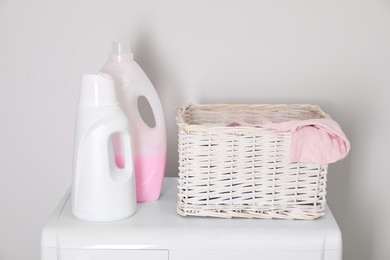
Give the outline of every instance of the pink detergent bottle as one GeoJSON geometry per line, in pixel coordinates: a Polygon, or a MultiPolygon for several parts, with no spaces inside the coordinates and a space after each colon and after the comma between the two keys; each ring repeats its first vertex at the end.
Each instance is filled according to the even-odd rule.
{"type": "MultiPolygon", "coordinates": [[[[145,73],[134,60],[128,43],[124,42],[113,42],[113,51],[105,65],[102,67],[101,72],[109,74],[114,78],[116,85],[116,91],[119,103],[124,112],[129,120],[131,136],[133,145],[133,156],[135,171],[137,201],[142,202],[153,201],[159,198],[166,165],[166,129],[164,115],[160,100],[155,89],[145,73]],[[145,97],[149,103],[155,119],[155,127],[149,127],[142,118],[138,106],[138,98],[145,97]]],[[[122,159],[117,158],[118,162],[122,159]]]]}

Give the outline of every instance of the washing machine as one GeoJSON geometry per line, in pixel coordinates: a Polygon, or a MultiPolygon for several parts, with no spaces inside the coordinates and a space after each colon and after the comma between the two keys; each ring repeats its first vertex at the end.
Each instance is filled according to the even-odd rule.
{"type": "Polygon", "coordinates": [[[194,217],[183,217],[176,214],[177,194],[177,178],[165,178],[160,199],[154,202],[138,203],[136,214],[126,220],[109,223],[99,223],[82,221],[72,215],[71,210],[70,192],[67,192],[49,219],[42,232],[41,249],[41,260],[48,260],[215,260],[219,259],[228,260],[246,259],[263,260],[342,260],[342,239],[340,230],[328,206],[325,216],[315,220],[278,220],[256,219],[229,219],[194,217]]]}

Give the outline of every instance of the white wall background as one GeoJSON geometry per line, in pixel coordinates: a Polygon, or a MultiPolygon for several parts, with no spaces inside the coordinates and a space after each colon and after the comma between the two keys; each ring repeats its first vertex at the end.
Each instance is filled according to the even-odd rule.
{"type": "Polygon", "coordinates": [[[390,102],[390,1],[386,0],[271,0],[200,0],[194,1],[166,0],[54,1],[50,0],[24,1],[0,0],[0,254],[0,260],[39,259],[41,228],[71,182],[72,144],[80,78],[82,73],[97,71],[107,58],[113,39],[130,39],[136,59],[153,81],[165,107],[169,136],[168,176],[177,176],[175,107],[188,102],[277,103],[309,103],[318,104],[341,124],[352,144],[352,149],[347,159],[329,166],[328,202],[342,230],[345,260],[369,259],[376,260],[390,259],[388,244],[390,240],[390,209],[388,184],[390,180],[389,162],[390,102]]]}

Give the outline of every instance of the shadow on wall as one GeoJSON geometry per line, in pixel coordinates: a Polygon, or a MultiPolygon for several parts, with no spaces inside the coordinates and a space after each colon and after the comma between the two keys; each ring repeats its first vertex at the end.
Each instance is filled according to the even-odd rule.
{"type": "MultiPolygon", "coordinates": [[[[367,134],[364,129],[363,123],[361,119],[364,112],[360,113],[358,109],[365,111],[370,111],[370,108],[361,107],[350,111],[334,111],[330,106],[328,111],[333,118],[340,123],[343,130],[350,141],[351,145],[351,150],[348,156],[343,160],[329,166],[327,200],[340,227],[343,237],[343,250],[345,259],[373,259],[373,245],[374,230],[370,227],[373,220],[370,205],[365,205],[367,202],[357,198],[352,194],[360,194],[364,198],[365,189],[360,192],[352,190],[357,186],[355,181],[361,177],[355,174],[364,172],[369,174],[370,170],[367,162],[358,158],[365,158],[364,140],[367,140],[367,134]]],[[[365,124],[371,125],[366,120],[365,124]]]]}

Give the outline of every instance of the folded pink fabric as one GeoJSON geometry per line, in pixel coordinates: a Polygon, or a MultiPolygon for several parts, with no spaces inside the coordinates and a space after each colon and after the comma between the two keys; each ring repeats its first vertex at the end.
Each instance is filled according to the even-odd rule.
{"type": "Polygon", "coordinates": [[[322,164],[327,164],[335,162],[346,157],[350,149],[350,143],[338,124],[330,118],[323,119],[314,119],[290,121],[278,123],[269,123],[262,125],[258,125],[258,127],[266,128],[284,131],[291,131],[290,158],[291,162],[298,162],[322,164]]]}

